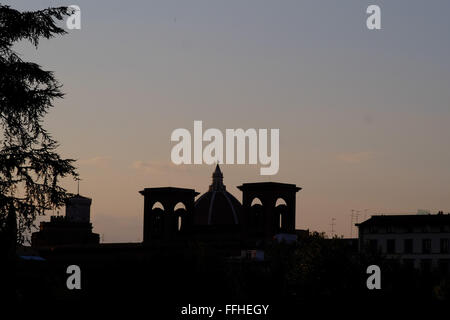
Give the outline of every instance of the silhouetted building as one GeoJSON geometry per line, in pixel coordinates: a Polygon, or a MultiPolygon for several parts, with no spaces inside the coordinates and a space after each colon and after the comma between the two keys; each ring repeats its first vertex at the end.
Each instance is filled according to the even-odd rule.
{"type": "Polygon", "coordinates": [[[67,200],[66,205],[66,216],[70,221],[77,222],[85,222],[90,223],[90,208],[92,201],[92,199],[86,197],[80,196],[79,194],[67,200]]]}
{"type": "Polygon", "coordinates": [[[376,251],[391,259],[398,259],[406,265],[426,271],[430,271],[434,269],[439,269],[443,272],[449,272],[450,256],[449,244],[450,238],[450,214],[439,213],[435,215],[377,215],[357,225],[359,229],[359,244],[360,250],[376,251]]]}
{"type": "Polygon", "coordinates": [[[277,234],[295,234],[296,216],[296,193],[302,189],[293,184],[289,184],[273,182],[264,182],[262,183],[245,183],[238,187],[243,193],[243,210],[242,225],[247,238],[255,240],[267,240],[272,239],[277,234]]]}
{"type": "Polygon", "coordinates": [[[208,191],[195,200],[195,196],[200,195],[194,189],[175,188],[171,187],[163,188],[146,188],[140,192],[144,197],[144,243],[193,239],[219,246],[224,250],[228,247],[233,247],[229,255],[244,254],[241,250],[255,249],[272,240],[276,234],[296,234],[295,226],[296,214],[296,193],[302,189],[293,184],[271,182],[257,183],[245,183],[238,187],[243,193],[243,204],[227,191],[223,181],[223,175],[218,164],[212,176],[212,182],[208,191]]]}
{"type": "Polygon", "coordinates": [[[218,165],[217,165],[212,177],[212,183],[209,187],[209,190],[198,198],[195,203],[194,225],[239,225],[242,212],[242,207],[240,202],[230,193],[226,189],[226,187],[223,183],[223,175],[218,165]]]}
{"type": "Polygon", "coordinates": [[[50,222],[40,222],[40,231],[32,233],[32,246],[35,247],[49,246],[68,245],[99,244],[99,235],[92,232],[92,225],[90,222],[90,206],[93,201],[89,198],[79,195],[77,195],[67,200],[65,216],[51,216],[50,222]]]}

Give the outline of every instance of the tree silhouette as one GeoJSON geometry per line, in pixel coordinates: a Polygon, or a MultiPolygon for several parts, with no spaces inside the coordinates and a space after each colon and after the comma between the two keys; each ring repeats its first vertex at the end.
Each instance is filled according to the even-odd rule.
{"type": "Polygon", "coordinates": [[[61,179],[67,176],[78,177],[72,159],[63,159],[56,151],[58,144],[43,126],[43,119],[53,105],[54,99],[63,97],[60,85],[51,71],[43,70],[38,64],[22,60],[18,53],[13,50],[13,45],[19,41],[28,41],[37,48],[41,38],[49,39],[66,32],[55,24],[71,13],[71,9],[63,7],[30,12],[21,12],[0,4],[0,120],[2,132],[0,158],[0,244],[3,253],[9,252],[8,257],[14,257],[16,243],[23,241],[24,230],[30,230],[37,216],[44,214],[46,210],[61,206],[70,194],[59,184],[61,179]]]}

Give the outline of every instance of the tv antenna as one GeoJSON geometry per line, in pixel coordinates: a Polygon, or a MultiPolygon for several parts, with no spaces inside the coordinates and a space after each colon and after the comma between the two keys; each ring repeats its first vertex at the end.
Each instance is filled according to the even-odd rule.
{"type": "Polygon", "coordinates": [[[80,183],[81,179],[78,177],[75,178],[75,179],[77,182],[77,195],[80,195],[80,183]]]}
{"type": "Polygon", "coordinates": [[[361,211],[352,209],[351,211],[351,215],[350,232],[350,238],[352,238],[352,236],[353,226],[354,222],[358,223],[359,216],[361,211]]]}
{"type": "Polygon", "coordinates": [[[331,227],[331,237],[334,237],[335,232],[334,227],[336,225],[335,221],[337,220],[334,218],[331,219],[331,225],[330,223],[331,227]]]}

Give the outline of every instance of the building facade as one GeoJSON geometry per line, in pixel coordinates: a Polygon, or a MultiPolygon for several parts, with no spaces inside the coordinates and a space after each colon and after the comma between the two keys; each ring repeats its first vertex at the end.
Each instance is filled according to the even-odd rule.
{"type": "Polygon", "coordinates": [[[92,199],[79,195],[76,195],[66,201],[65,216],[51,216],[50,221],[40,223],[40,231],[32,233],[32,247],[56,246],[65,245],[74,245],[97,244],[99,243],[99,235],[92,232],[93,227],[90,221],[90,208],[92,201],[92,199]]]}
{"type": "Polygon", "coordinates": [[[357,224],[359,231],[359,249],[362,251],[375,251],[390,259],[398,259],[404,264],[425,271],[439,270],[446,273],[449,272],[450,258],[450,251],[449,247],[450,237],[450,214],[439,213],[434,215],[376,215],[361,223],[357,224]]]}

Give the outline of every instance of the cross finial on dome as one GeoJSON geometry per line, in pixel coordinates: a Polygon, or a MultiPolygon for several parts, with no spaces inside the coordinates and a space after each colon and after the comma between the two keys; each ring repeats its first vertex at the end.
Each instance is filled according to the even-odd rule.
{"type": "Polygon", "coordinates": [[[216,167],[214,174],[218,174],[223,176],[221,171],[220,168],[219,164],[217,162],[216,167]]]}
{"type": "Polygon", "coordinates": [[[210,190],[224,190],[225,188],[224,184],[223,183],[223,175],[220,168],[219,164],[217,162],[215,170],[212,176],[212,183],[210,186],[210,190]]]}

